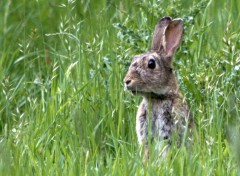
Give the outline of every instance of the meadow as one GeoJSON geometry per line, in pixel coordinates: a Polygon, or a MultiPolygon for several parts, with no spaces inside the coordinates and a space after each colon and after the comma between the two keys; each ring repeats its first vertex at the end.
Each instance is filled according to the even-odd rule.
{"type": "Polygon", "coordinates": [[[240,0],[234,0],[141,0],[29,0],[19,0],[15,2],[10,0],[0,1],[0,175],[159,175],[175,175],[179,176],[194,175],[240,175],[240,51],[240,0]],[[154,27],[158,20],[164,16],[179,17],[184,20],[184,35],[181,47],[176,51],[174,64],[180,88],[182,92],[186,97],[194,117],[195,127],[193,141],[186,146],[178,148],[173,146],[168,157],[160,162],[152,155],[147,163],[142,162],[141,150],[138,145],[135,130],[135,116],[141,97],[134,97],[128,92],[124,92],[123,80],[131,60],[132,56],[147,51],[150,46],[154,27]]]}

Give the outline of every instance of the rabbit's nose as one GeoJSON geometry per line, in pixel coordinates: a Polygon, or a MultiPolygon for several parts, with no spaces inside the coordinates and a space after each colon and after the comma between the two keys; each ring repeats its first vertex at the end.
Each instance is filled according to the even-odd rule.
{"type": "Polygon", "coordinates": [[[129,79],[127,79],[125,82],[126,86],[127,85],[132,81],[129,79]]]}

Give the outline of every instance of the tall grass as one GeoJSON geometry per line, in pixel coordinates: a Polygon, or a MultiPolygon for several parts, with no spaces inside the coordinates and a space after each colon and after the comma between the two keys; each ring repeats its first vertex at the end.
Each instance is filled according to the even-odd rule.
{"type": "Polygon", "coordinates": [[[240,20],[240,4],[237,0],[223,1],[212,0],[192,1],[188,0],[162,1],[153,0],[133,1],[62,0],[58,1],[22,1],[14,2],[10,0],[0,1],[0,48],[0,160],[0,175],[239,175],[240,159],[239,145],[240,129],[239,102],[240,48],[239,32],[240,20]],[[183,18],[185,26],[184,38],[181,48],[177,51],[174,62],[181,90],[186,96],[195,120],[196,128],[193,142],[187,147],[177,148],[173,146],[168,157],[164,161],[160,161],[152,154],[151,158],[147,164],[142,162],[141,151],[137,143],[135,132],[135,116],[140,97],[133,97],[128,93],[123,91],[123,79],[132,56],[148,49],[151,42],[152,32],[158,19],[166,15],[183,18]]]}

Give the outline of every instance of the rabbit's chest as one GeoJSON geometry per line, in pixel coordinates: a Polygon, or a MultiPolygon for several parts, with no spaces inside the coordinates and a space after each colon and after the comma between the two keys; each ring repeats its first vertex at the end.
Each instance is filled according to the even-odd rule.
{"type": "Polygon", "coordinates": [[[144,141],[145,138],[147,143],[148,143],[148,138],[156,140],[170,139],[174,128],[174,121],[172,115],[172,101],[164,101],[162,102],[153,102],[152,106],[153,107],[149,108],[148,104],[144,103],[140,107],[139,112],[137,116],[137,126],[136,126],[138,137],[139,142],[141,145],[144,141]],[[149,135],[149,130],[151,130],[151,138],[149,135]]]}
{"type": "Polygon", "coordinates": [[[153,103],[152,120],[152,132],[153,138],[162,140],[163,139],[169,139],[172,133],[174,126],[172,114],[172,102],[170,101],[165,101],[160,104],[154,105],[153,103]]]}

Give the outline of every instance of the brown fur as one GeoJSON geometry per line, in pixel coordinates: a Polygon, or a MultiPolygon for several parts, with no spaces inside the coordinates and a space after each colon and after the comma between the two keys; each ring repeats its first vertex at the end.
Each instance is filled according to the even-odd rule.
{"type": "Polygon", "coordinates": [[[151,118],[151,138],[155,141],[171,140],[173,132],[177,132],[179,137],[179,142],[185,129],[189,129],[193,126],[193,121],[187,104],[184,98],[180,95],[177,82],[174,73],[172,63],[172,58],[175,51],[178,47],[181,41],[183,30],[183,24],[181,19],[175,19],[173,20],[169,17],[163,17],[158,23],[155,28],[153,39],[150,51],[133,57],[132,62],[124,79],[126,89],[137,95],[142,95],[143,99],[140,105],[137,113],[136,128],[138,139],[140,145],[145,144],[145,154],[147,158],[149,152],[148,145],[149,141],[148,130],[148,118],[151,118]],[[151,117],[148,117],[150,113],[151,117]]]}

